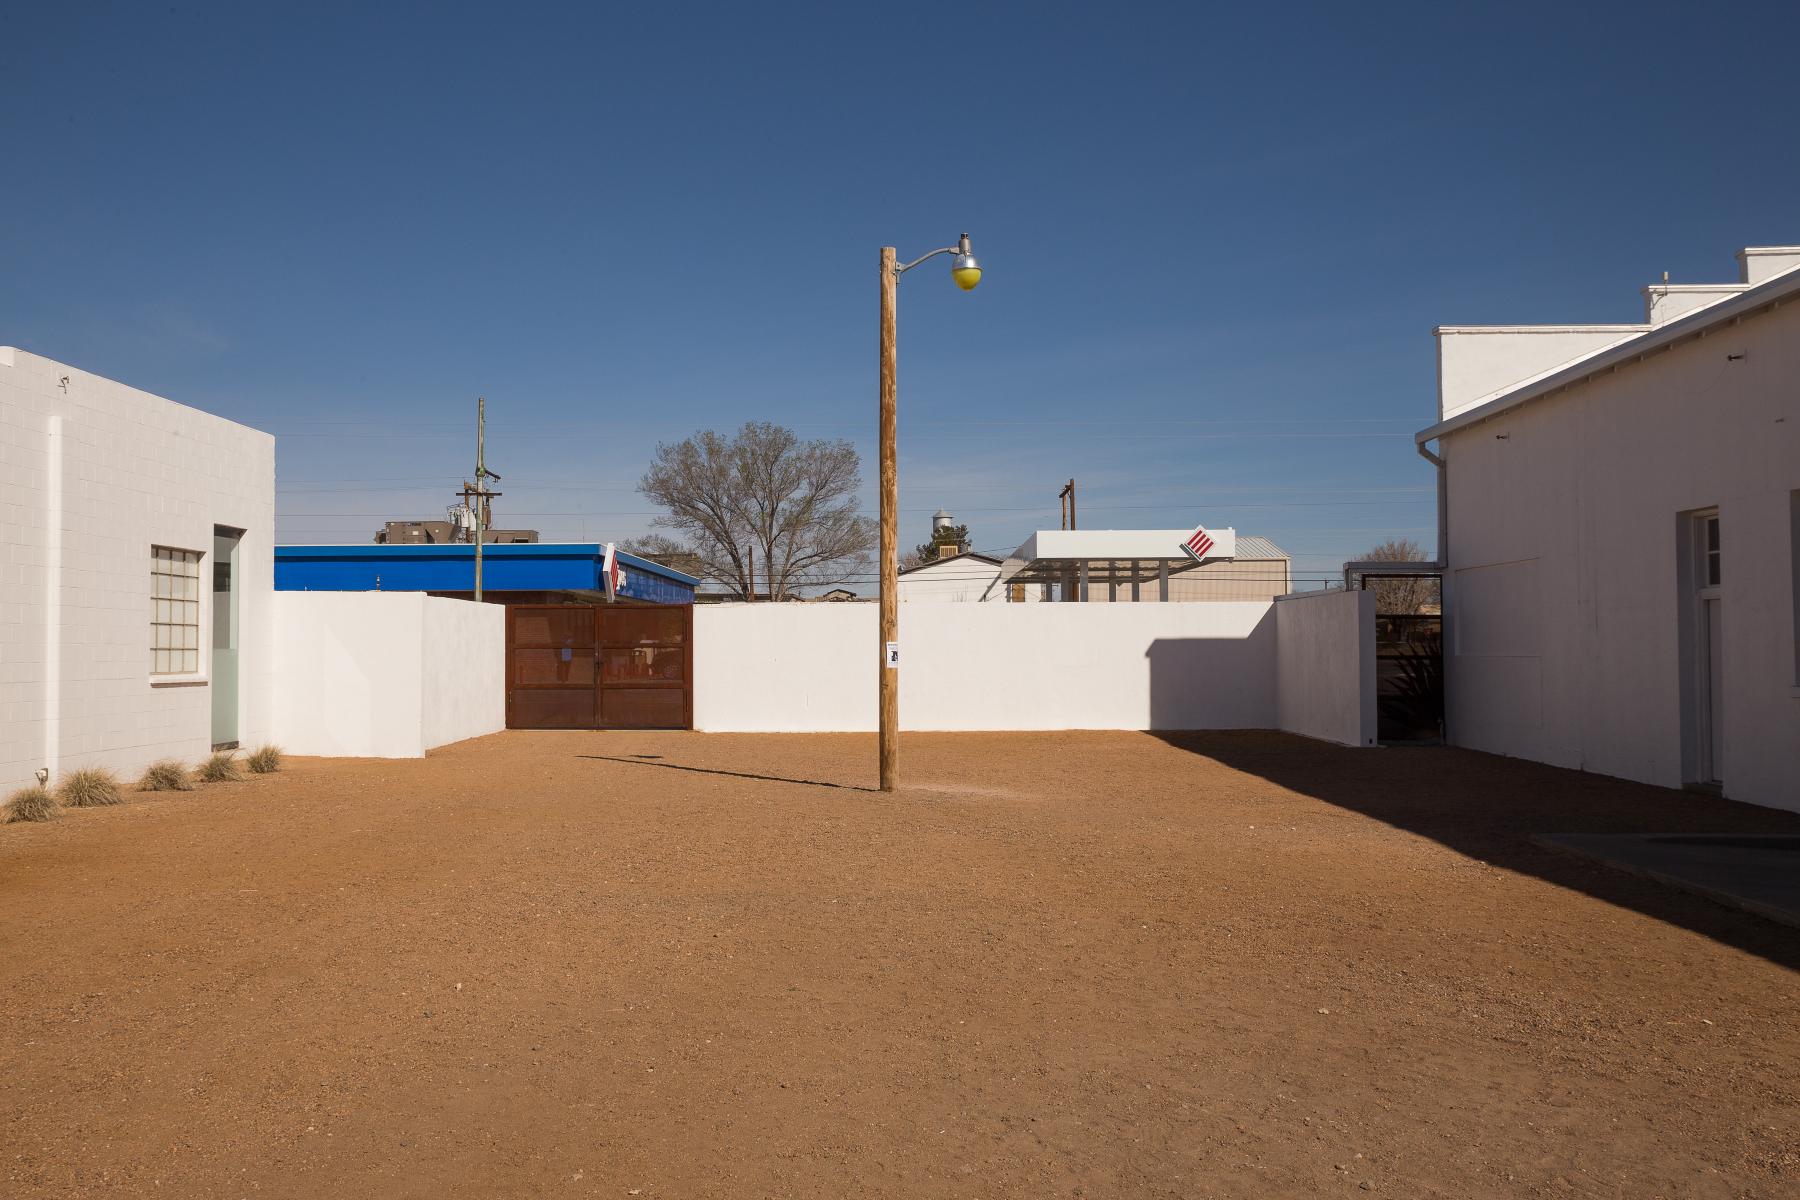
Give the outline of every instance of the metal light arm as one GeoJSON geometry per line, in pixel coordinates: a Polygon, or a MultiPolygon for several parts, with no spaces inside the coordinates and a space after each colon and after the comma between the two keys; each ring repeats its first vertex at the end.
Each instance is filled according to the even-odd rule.
{"type": "Polygon", "coordinates": [[[965,232],[957,245],[936,249],[908,263],[895,267],[894,274],[899,276],[934,257],[947,254],[969,260],[970,265],[974,265],[969,238],[965,232]]]}
{"type": "Polygon", "coordinates": [[[959,246],[951,246],[934,250],[909,263],[895,267],[895,274],[900,275],[938,255],[949,254],[953,255],[964,252],[959,246]]]}

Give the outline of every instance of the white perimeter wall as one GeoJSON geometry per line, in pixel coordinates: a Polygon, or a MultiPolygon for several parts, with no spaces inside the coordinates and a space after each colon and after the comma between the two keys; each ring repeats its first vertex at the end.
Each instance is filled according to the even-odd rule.
{"type": "Polygon", "coordinates": [[[0,793],[31,782],[41,766],[55,778],[71,769],[98,764],[129,775],[160,757],[197,761],[211,750],[212,541],[216,524],[245,530],[238,550],[239,644],[238,737],[245,746],[266,740],[270,729],[273,568],[274,440],[270,435],[21,350],[0,346],[0,793]],[[200,672],[177,679],[150,675],[150,565],[153,544],[201,551],[200,672]]]}
{"type": "Polygon", "coordinates": [[[422,741],[424,750],[505,728],[505,606],[433,597],[425,597],[422,663],[422,741]]]}
{"type": "MultiPolygon", "coordinates": [[[[901,622],[901,726],[916,730],[1135,729],[1271,728],[1277,724],[1274,606],[1264,601],[1173,605],[944,604],[904,607],[901,622]]],[[[879,660],[878,605],[793,605],[772,603],[701,606],[695,610],[695,728],[716,731],[867,731],[876,728],[876,667],[879,660]]]]}
{"type": "Polygon", "coordinates": [[[1375,746],[1377,737],[1375,616],[1377,595],[1372,591],[1356,590],[1297,594],[1281,598],[1275,608],[1278,723],[1283,730],[1353,746],[1375,746]]]}
{"type": "Polygon", "coordinates": [[[431,747],[499,730],[505,726],[505,607],[408,593],[275,592],[276,630],[275,741],[291,754],[366,757],[420,757],[431,747]]]}
{"type": "Polygon", "coordinates": [[[1681,634],[1685,597],[1678,555],[1679,515],[1717,505],[1721,520],[1725,796],[1800,811],[1800,657],[1796,653],[1796,530],[1792,494],[1800,485],[1800,306],[1790,304],[1447,437],[1450,564],[1446,656],[1448,731],[1455,744],[1673,787],[1682,786],[1694,742],[1681,695],[1690,661],[1681,634]]]}

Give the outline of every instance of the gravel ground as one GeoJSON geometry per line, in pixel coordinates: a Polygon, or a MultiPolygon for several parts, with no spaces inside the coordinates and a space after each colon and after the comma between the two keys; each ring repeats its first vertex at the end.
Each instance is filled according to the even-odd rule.
{"type": "Polygon", "coordinates": [[[1530,831],[1797,830],[1800,818],[1454,750],[1349,751],[1271,733],[908,735],[899,794],[872,793],[872,737],[515,732],[455,745],[416,762],[293,760],[281,775],[0,828],[0,1144],[6,1196],[653,1197],[1429,1196],[1788,1197],[1800,1195],[1800,933],[1529,845],[1530,831]]]}

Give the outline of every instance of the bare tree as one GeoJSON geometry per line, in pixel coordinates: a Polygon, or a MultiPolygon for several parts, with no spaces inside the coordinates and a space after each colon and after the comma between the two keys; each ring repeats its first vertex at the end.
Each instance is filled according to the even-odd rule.
{"type": "MultiPolygon", "coordinates": [[[[1372,582],[1377,598],[1377,612],[1388,615],[1408,615],[1422,613],[1439,602],[1439,581],[1428,576],[1396,579],[1375,578],[1372,582]]],[[[1418,542],[1408,538],[1390,538],[1363,554],[1364,561],[1399,563],[1428,562],[1428,557],[1418,542]]]]}
{"type": "Polygon", "coordinates": [[[857,512],[856,493],[861,484],[859,455],[848,441],[823,439],[802,442],[791,430],[770,423],[748,422],[734,435],[703,431],[679,443],[658,445],[654,460],[639,483],[640,492],[666,510],[653,524],[677,532],[680,540],[663,539],[669,546],[692,553],[699,573],[748,597],[759,582],[773,599],[785,599],[802,588],[831,586],[866,568],[877,539],[877,524],[857,512]],[[755,560],[755,582],[749,577],[752,554],[755,560]]]}
{"type": "Polygon", "coordinates": [[[705,565],[695,552],[675,539],[659,534],[651,534],[625,541],[618,544],[621,550],[653,561],[689,575],[704,578],[706,574],[705,565]]]}

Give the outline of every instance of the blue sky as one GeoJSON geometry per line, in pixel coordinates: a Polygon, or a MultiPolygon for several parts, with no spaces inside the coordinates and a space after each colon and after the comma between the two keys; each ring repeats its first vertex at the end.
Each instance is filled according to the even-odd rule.
{"type": "Polygon", "coordinates": [[[426,6],[372,15],[358,6],[31,5],[9,15],[0,109],[8,165],[0,199],[0,344],[14,344],[277,433],[282,541],[366,540],[383,519],[438,516],[472,466],[474,396],[489,398],[489,460],[506,478],[495,519],[564,540],[621,539],[646,530],[652,514],[634,487],[655,443],[756,418],[857,442],[874,477],[876,249],[890,242],[909,258],[971,231],[988,277],[965,296],[934,265],[904,279],[900,304],[902,543],[921,541],[938,506],[971,523],[977,547],[1006,548],[1055,519],[1061,482],[1078,478],[1083,526],[1227,525],[1276,539],[1314,577],[1391,533],[1432,542],[1432,477],[1410,440],[1434,415],[1435,323],[1638,320],[1643,283],[1731,279],[1742,244],[1800,242],[1800,159],[1790,148],[1795,101],[1782,52],[1800,32],[1795,5],[1478,5],[426,6]]]}

